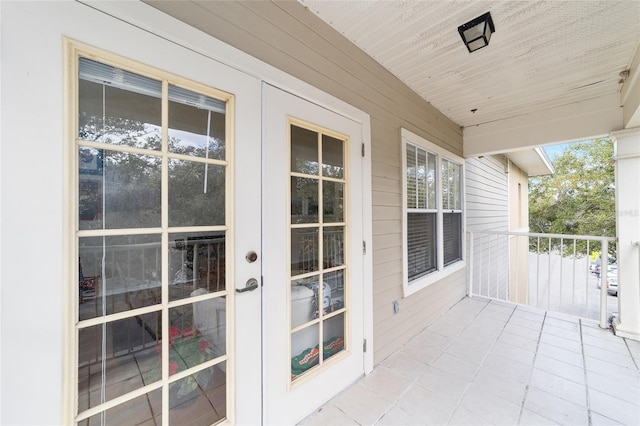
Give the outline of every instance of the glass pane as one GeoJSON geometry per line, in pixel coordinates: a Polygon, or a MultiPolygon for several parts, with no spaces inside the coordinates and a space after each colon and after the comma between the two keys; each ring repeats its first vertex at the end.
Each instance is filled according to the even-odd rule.
{"type": "Polygon", "coordinates": [[[79,148],[79,221],[80,229],[102,229],[154,227],[160,226],[161,168],[161,161],[159,157],[111,151],[103,151],[90,148],[79,148]]]}
{"type": "Polygon", "coordinates": [[[436,213],[408,213],[407,218],[407,231],[408,245],[407,250],[408,256],[407,260],[408,274],[409,282],[435,270],[437,266],[436,251],[436,213]]]}
{"type": "Polygon", "coordinates": [[[323,237],[323,268],[332,268],[338,266],[344,265],[344,227],[340,226],[333,227],[328,227],[324,228],[323,237]]]}
{"type": "Polygon", "coordinates": [[[291,328],[295,328],[318,317],[317,316],[317,288],[318,276],[301,279],[292,281],[291,288],[291,328]]]}
{"type": "Polygon", "coordinates": [[[450,164],[448,161],[444,160],[442,162],[442,201],[444,210],[450,210],[451,200],[451,194],[450,192],[452,188],[449,172],[450,168],[449,166],[450,164]]]}
{"type": "Polygon", "coordinates": [[[172,159],[169,163],[169,226],[192,226],[225,225],[225,178],[226,170],[224,166],[172,159]]]}
{"type": "Polygon", "coordinates": [[[318,364],[319,360],[319,324],[312,324],[312,325],[296,332],[291,335],[291,379],[294,380],[307,371],[318,364]]]}
{"type": "Polygon", "coordinates": [[[226,290],[226,272],[225,249],[226,237],[224,232],[202,232],[200,233],[182,233],[169,235],[169,300],[175,300],[197,295],[195,291],[200,289],[199,295],[226,290]]]}
{"type": "Polygon", "coordinates": [[[344,178],[344,141],[323,134],[322,139],[322,150],[323,172],[323,176],[337,178],[344,178]]]}
{"type": "Polygon", "coordinates": [[[427,198],[427,208],[432,209],[437,209],[436,198],[436,194],[437,190],[436,185],[436,155],[428,153],[427,158],[427,198]]]}
{"type": "Polygon", "coordinates": [[[340,271],[336,271],[327,273],[324,276],[324,282],[328,285],[328,289],[324,291],[324,296],[330,295],[329,300],[328,307],[325,307],[325,313],[329,314],[337,311],[345,307],[344,290],[344,270],[340,271]]]}
{"type": "Polygon", "coordinates": [[[332,317],[324,321],[323,330],[323,360],[325,360],[345,349],[344,313],[332,317]]]}
{"type": "Polygon", "coordinates": [[[291,223],[319,223],[318,213],[319,197],[319,181],[316,179],[295,177],[291,177],[291,223]]]}
{"type": "Polygon", "coordinates": [[[103,413],[97,414],[77,424],[83,426],[103,425],[123,426],[148,425],[161,424],[162,420],[161,411],[161,389],[157,389],[128,401],[107,410],[103,413]]]}
{"type": "Polygon", "coordinates": [[[174,86],[169,86],[169,152],[221,160],[225,160],[225,103],[216,99],[174,86]]]}
{"type": "Polygon", "coordinates": [[[169,425],[213,425],[226,417],[226,363],[222,363],[199,372],[170,384],[169,389],[169,403],[170,407],[169,418],[169,425]]]}
{"type": "Polygon", "coordinates": [[[327,181],[323,181],[323,223],[340,222],[344,222],[344,184],[342,183],[327,181]]]}
{"type": "Polygon", "coordinates": [[[78,135],[80,139],[147,149],[159,150],[161,145],[161,98],[161,82],[136,74],[92,61],[81,57],[79,88],[79,130],[78,135]]]}
{"type": "Polygon", "coordinates": [[[416,169],[417,191],[418,192],[417,197],[418,198],[417,205],[418,208],[423,209],[427,208],[427,154],[425,150],[419,149],[417,151],[417,165],[416,169]]]}
{"type": "Polygon", "coordinates": [[[462,259],[462,213],[444,213],[443,216],[444,263],[445,266],[462,259]]]}
{"type": "Polygon", "coordinates": [[[319,228],[309,228],[291,229],[291,275],[293,276],[319,270],[319,228]]]}
{"type": "Polygon", "coordinates": [[[318,133],[310,130],[293,125],[291,125],[291,171],[301,173],[312,175],[318,175],[318,133]]]}
{"type": "Polygon", "coordinates": [[[169,374],[172,375],[211,360],[217,356],[224,355],[226,351],[225,298],[216,298],[200,302],[197,309],[193,303],[169,309],[170,326],[169,331],[170,346],[169,353],[169,374]],[[202,326],[203,330],[197,327],[202,326]]]}
{"type": "Polygon", "coordinates": [[[157,349],[160,342],[160,314],[159,312],[142,320],[134,317],[86,328],[79,330],[79,346],[78,391],[80,408],[90,408],[140,388],[161,378],[161,356],[157,349]]]}
{"type": "Polygon", "coordinates": [[[416,156],[416,147],[407,143],[406,148],[406,176],[407,208],[417,208],[417,179],[416,156]]]}
{"type": "Polygon", "coordinates": [[[161,302],[161,252],[160,235],[130,235],[132,236],[88,237],[79,239],[79,314],[81,320],[153,305],[161,302]]]}

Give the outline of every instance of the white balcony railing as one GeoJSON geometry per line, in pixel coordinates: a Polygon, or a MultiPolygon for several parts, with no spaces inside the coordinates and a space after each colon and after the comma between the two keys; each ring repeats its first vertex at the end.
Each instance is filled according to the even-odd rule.
{"type": "Polygon", "coordinates": [[[602,328],[607,328],[610,316],[617,313],[617,270],[614,265],[615,259],[615,238],[590,236],[533,233],[514,231],[474,231],[468,231],[468,294],[523,304],[547,310],[566,313],[599,321],[602,328]],[[593,257],[599,253],[609,253],[609,256],[600,256],[600,272],[596,271],[593,257]]]}

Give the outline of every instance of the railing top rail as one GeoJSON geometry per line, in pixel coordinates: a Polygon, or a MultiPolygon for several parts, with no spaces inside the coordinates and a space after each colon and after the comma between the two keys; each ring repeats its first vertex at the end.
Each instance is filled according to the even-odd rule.
{"type": "Polygon", "coordinates": [[[565,234],[556,234],[534,233],[519,231],[505,231],[483,230],[476,230],[470,229],[466,232],[473,234],[507,235],[518,236],[534,237],[549,238],[558,238],[582,240],[591,240],[606,241],[611,242],[616,241],[616,237],[592,236],[579,235],[565,234]]]}

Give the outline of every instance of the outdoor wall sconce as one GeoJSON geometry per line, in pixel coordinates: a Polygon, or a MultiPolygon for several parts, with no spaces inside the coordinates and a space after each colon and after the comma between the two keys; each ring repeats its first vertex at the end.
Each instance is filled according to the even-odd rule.
{"type": "Polygon", "coordinates": [[[458,31],[470,53],[488,45],[492,33],[496,31],[491,17],[490,12],[488,12],[458,27],[458,31]]]}

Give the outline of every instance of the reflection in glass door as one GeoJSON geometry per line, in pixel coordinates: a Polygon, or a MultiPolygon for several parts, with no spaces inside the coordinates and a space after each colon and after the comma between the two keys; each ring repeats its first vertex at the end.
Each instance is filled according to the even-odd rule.
{"type": "Polygon", "coordinates": [[[233,96],[187,82],[172,85],[163,73],[145,68],[145,74],[80,56],[77,60],[76,100],[77,104],[77,202],[76,241],[79,283],[77,319],[77,424],[212,424],[225,419],[227,412],[227,364],[230,358],[227,348],[228,275],[226,266],[228,225],[227,183],[231,172],[227,157],[232,141],[227,137],[233,96]]]}
{"type": "Polygon", "coordinates": [[[348,312],[348,287],[349,283],[348,264],[344,254],[348,252],[347,228],[345,206],[347,205],[345,159],[347,137],[335,133],[301,121],[290,119],[290,273],[290,337],[291,381],[293,382],[318,369],[327,361],[345,350],[345,328],[348,312]]]}

